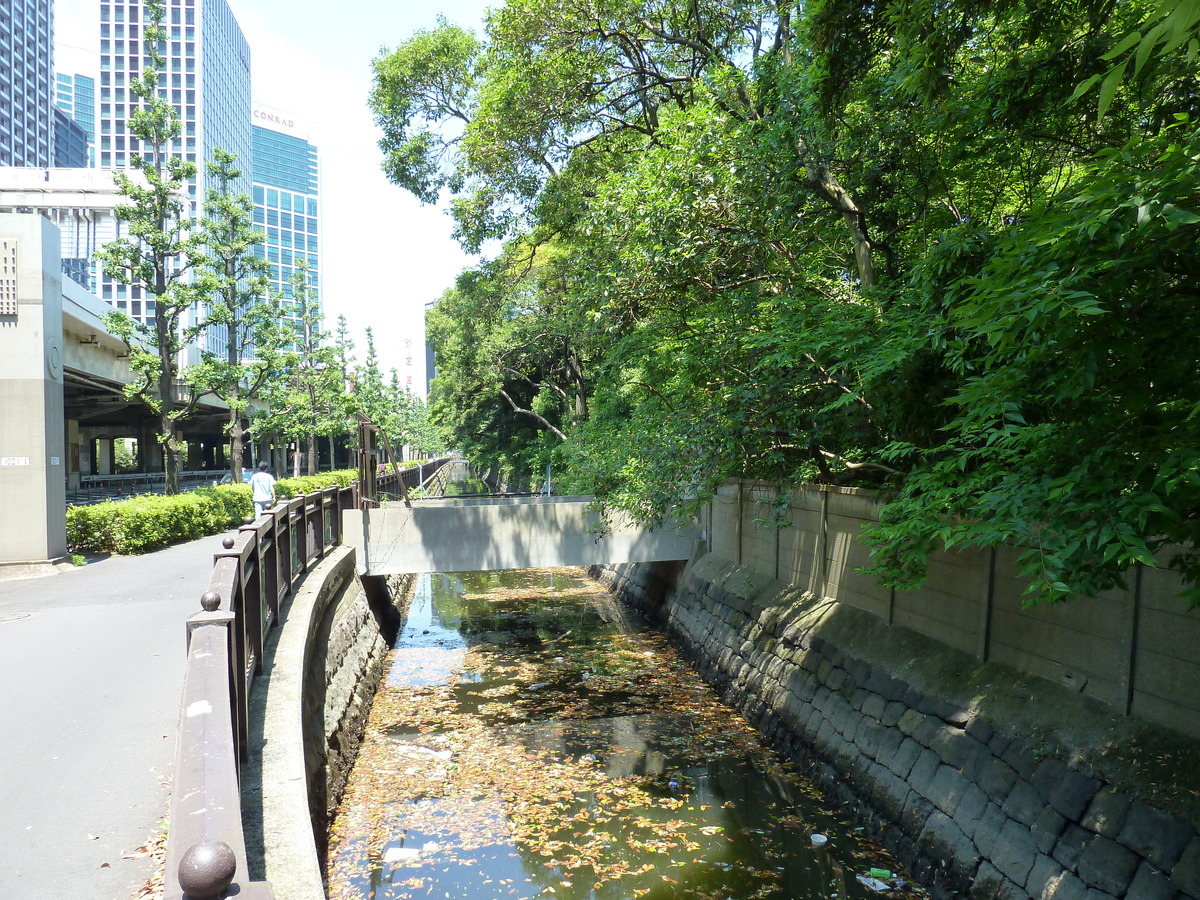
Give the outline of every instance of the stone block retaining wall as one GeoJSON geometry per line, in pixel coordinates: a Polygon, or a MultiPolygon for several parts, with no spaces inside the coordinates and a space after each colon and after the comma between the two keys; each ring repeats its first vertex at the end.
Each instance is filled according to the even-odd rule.
{"type": "Polygon", "coordinates": [[[820,597],[713,554],[698,554],[669,588],[678,572],[661,564],[616,566],[592,571],[624,601],[660,623],[706,678],[783,752],[807,770],[834,798],[857,809],[867,827],[939,896],[1059,900],[1181,900],[1200,898],[1200,841],[1195,804],[1184,785],[1172,785],[1182,799],[1137,778],[1136,766],[1123,766],[1105,748],[1151,748],[1179,759],[1196,758],[1195,740],[1115,713],[1108,707],[1065,686],[977,658],[847,604],[820,597]]]}
{"type": "Polygon", "coordinates": [[[1025,606],[1028,579],[1021,577],[1018,548],[940,550],[929,555],[926,582],[915,590],[894,590],[855,570],[870,563],[869,548],[861,539],[861,528],[877,521],[883,500],[878,491],[830,486],[790,486],[742,480],[722,484],[701,518],[710,535],[710,550],[729,560],[910,629],[979,659],[999,662],[1026,673],[1047,678],[1107,704],[1118,711],[1200,738],[1200,616],[1180,595],[1182,576],[1169,568],[1173,550],[1162,550],[1157,567],[1139,566],[1127,575],[1128,588],[1054,605],[1025,606]]]}
{"type": "Polygon", "coordinates": [[[302,714],[305,732],[305,754],[314,829],[320,847],[355,760],[362,732],[390,645],[385,636],[395,630],[387,604],[392,596],[406,598],[413,576],[392,576],[373,603],[362,581],[352,573],[331,603],[320,612],[320,622],[310,641],[310,655],[306,662],[302,714]]]}

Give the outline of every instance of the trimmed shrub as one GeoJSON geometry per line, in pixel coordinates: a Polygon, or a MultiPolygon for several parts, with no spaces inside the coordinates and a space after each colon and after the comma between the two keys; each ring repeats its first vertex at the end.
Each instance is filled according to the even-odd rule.
{"type": "Polygon", "coordinates": [[[306,476],[302,476],[277,480],[276,485],[277,496],[283,499],[291,499],[297,496],[314,492],[332,487],[347,487],[357,479],[357,470],[346,469],[306,476]]]}
{"type": "Polygon", "coordinates": [[[239,524],[253,512],[249,488],[244,485],[223,485],[172,496],[146,495],[92,505],[68,508],[66,517],[68,548],[73,552],[93,552],[127,554],[138,554],[223,531],[239,524]]]}
{"type": "Polygon", "coordinates": [[[113,501],[109,500],[94,505],[68,507],[66,514],[66,528],[68,549],[74,552],[112,552],[111,536],[114,530],[114,523],[123,505],[131,500],[113,501]]]}
{"type": "MultiPolygon", "coordinates": [[[[250,486],[243,484],[221,484],[173,496],[145,495],[86,506],[69,507],[66,516],[68,550],[77,553],[101,553],[140,554],[181,542],[220,532],[240,524],[253,515],[250,486]]],[[[287,499],[333,487],[347,487],[357,479],[357,469],[346,469],[309,476],[280,479],[276,482],[277,497],[287,499]]],[[[408,462],[399,468],[404,469],[416,466],[417,462],[408,462]]]]}

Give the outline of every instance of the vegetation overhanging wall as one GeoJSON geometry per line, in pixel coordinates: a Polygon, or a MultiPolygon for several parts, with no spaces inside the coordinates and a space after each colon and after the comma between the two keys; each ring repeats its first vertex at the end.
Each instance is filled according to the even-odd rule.
{"type": "Polygon", "coordinates": [[[1131,577],[1131,588],[1053,606],[1024,607],[1026,582],[1019,576],[1015,550],[939,552],[931,556],[926,584],[917,590],[892,590],[855,570],[868,562],[868,549],[859,536],[862,525],[876,520],[881,503],[877,492],[862,489],[812,486],[788,487],[760,482],[736,481],[721,486],[706,514],[712,552],[817,595],[870,612],[887,623],[903,626],[984,661],[999,662],[1102,701],[1117,710],[1200,738],[1200,619],[1178,595],[1182,578],[1168,568],[1141,568],[1131,577]]]}

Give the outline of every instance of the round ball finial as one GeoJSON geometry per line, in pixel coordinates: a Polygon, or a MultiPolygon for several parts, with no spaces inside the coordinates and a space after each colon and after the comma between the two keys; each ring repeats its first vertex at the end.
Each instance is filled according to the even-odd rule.
{"type": "Polygon", "coordinates": [[[197,900],[220,897],[232,882],[237,866],[235,855],[229,845],[219,840],[207,840],[195,844],[186,851],[179,864],[178,877],[179,885],[188,896],[197,900]]]}
{"type": "Polygon", "coordinates": [[[201,600],[202,609],[207,612],[213,612],[219,609],[222,599],[218,591],[207,591],[202,595],[201,600]]]}
{"type": "Polygon", "coordinates": [[[252,516],[248,516],[243,520],[243,524],[250,525],[254,524],[255,520],[256,519],[252,516]]]}
{"type": "Polygon", "coordinates": [[[231,536],[228,536],[222,539],[222,546],[226,549],[232,549],[235,543],[235,539],[231,536]]]}

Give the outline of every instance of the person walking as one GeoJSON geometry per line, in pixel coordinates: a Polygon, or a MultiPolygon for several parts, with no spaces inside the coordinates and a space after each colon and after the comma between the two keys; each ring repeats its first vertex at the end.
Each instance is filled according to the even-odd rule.
{"type": "Polygon", "coordinates": [[[268,471],[268,465],[267,461],[261,461],[258,466],[258,470],[250,479],[250,483],[256,518],[264,514],[266,510],[276,503],[276,480],[268,471]]]}

